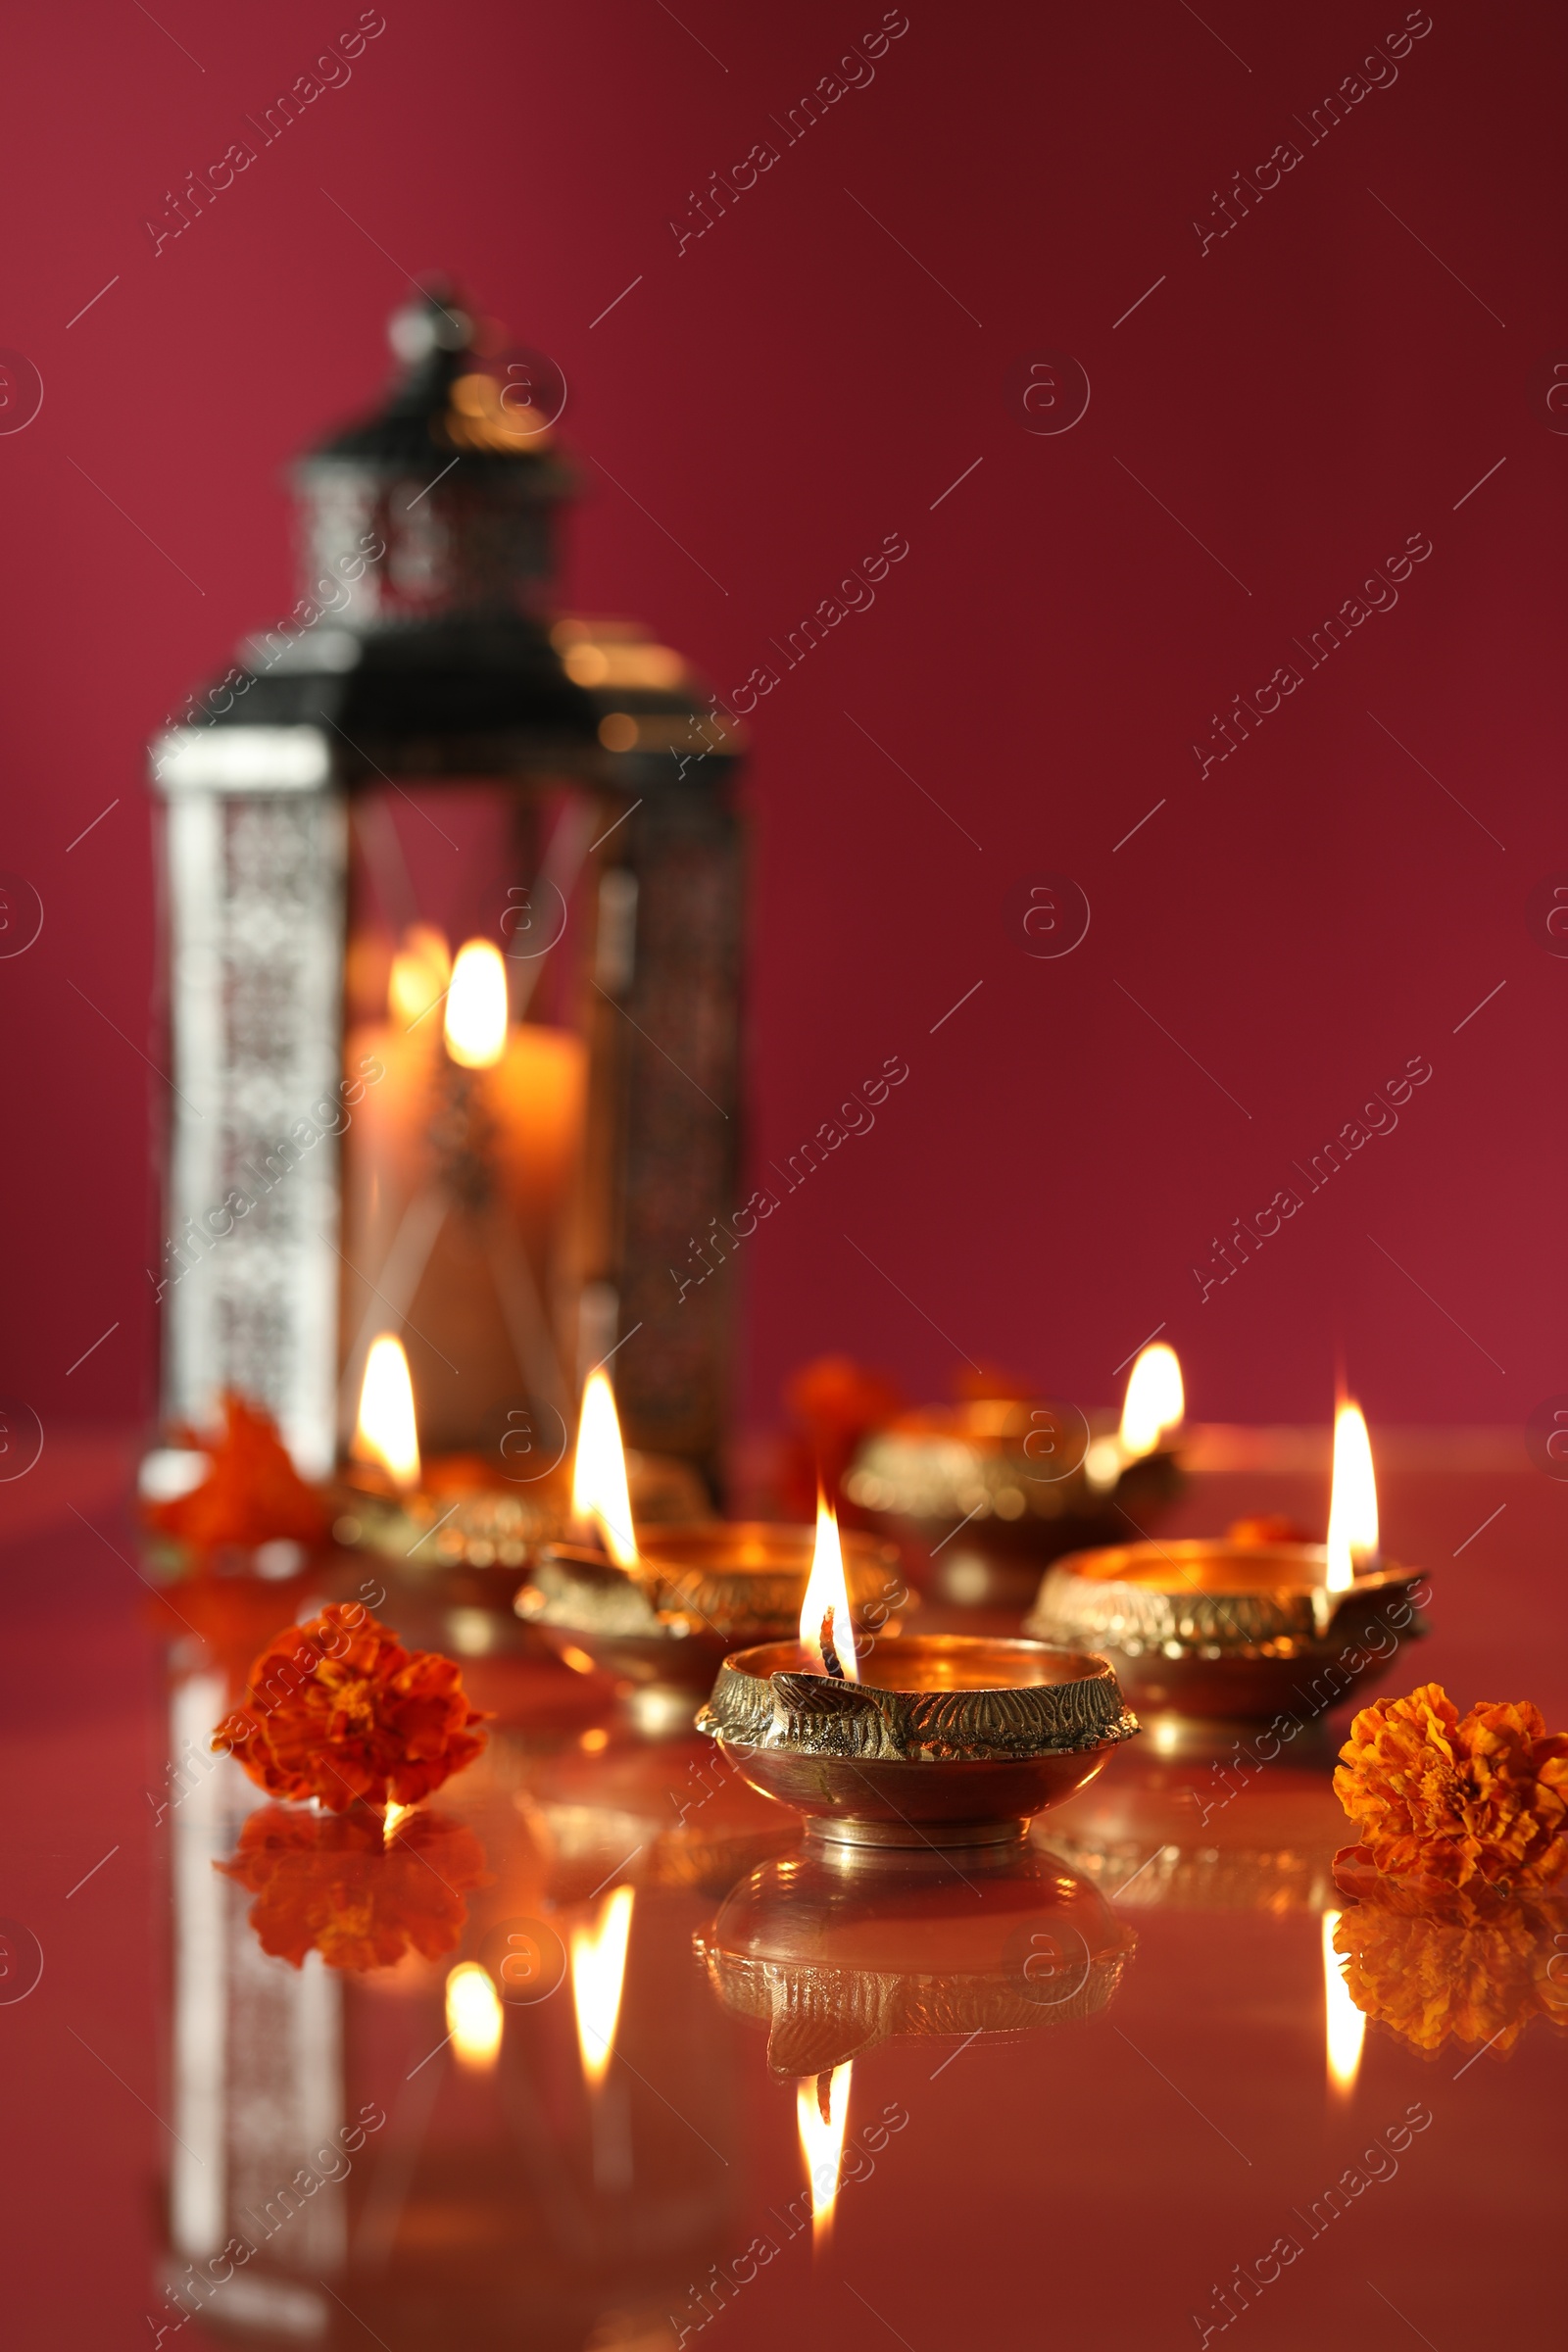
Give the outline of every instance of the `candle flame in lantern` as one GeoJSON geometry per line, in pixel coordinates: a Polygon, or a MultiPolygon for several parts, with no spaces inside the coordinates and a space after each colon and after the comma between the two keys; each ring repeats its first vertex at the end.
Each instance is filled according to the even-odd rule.
{"type": "Polygon", "coordinates": [[[1356,2007],[1344,1978],[1340,1958],[1334,1947],[1334,1934],[1343,1913],[1328,1910],[1322,1917],[1322,1957],[1325,2000],[1325,2038],[1327,2077],[1330,2087],[1338,2096],[1348,2099],[1354,2088],[1359,2069],[1366,2026],[1366,2016],[1356,2007]]]}
{"type": "Polygon", "coordinates": [[[853,2068],[851,2060],[798,2087],[797,2114],[799,2139],[808,2178],[812,2209],[813,2251],[822,2252],[830,2238],[839,2181],[839,2173],[846,2131],[853,2068]]]}
{"type": "Polygon", "coordinates": [[[569,1960],[579,2051],[584,2075],[591,2089],[597,2090],[608,2069],[620,2013],[635,1889],[622,1885],[610,1893],[594,1926],[573,1927],[570,1937],[569,1960]]]}
{"type": "Polygon", "coordinates": [[[582,1531],[597,1530],[605,1549],[619,1568],[637,1569],[638,1561],[622,1443],[611,1382],[601,1369],[590,1375],[583,1392],[573,1474],[571,1513],[573,1521],[582,1531]]]}
{"type": "Polygon", "coordinates": [[[413,1813],[413,1806],[389,1798],[383,1816],[383,1845],[390,1845],[393,1841],[402,1819],[413,1813]]]}
{"type": "Polygon", "coordinates": [[[473,2071],[486,2071],[496,2064],[502,2040],[504,2013],[495,1987],[486,1970],[474,1962],[463,1962],[447,1976],[445,1995],[446,2020],[453,2048],[461,2064],[473,2071]]]}
{"type": "Polygon", "coordinates": [[[1119,1431],[1121,1447],[1133,1460],[1153,1451],[1164,1432],[1180,1426],[1186,1409],[1180,1364],[1174,1349],[1161,1342],[1145,1348],[1139,1354],[1129,1377],[1119,1431]]]}
{"type": "Polygon", "coordinates": [[[398,1338],[385,1332],[374,1339],[368,1351],[361,1394],[354,1451],[359,1458],[379,1461],[400,1490],[407,1491],[419,1485],[420,1460],[412,1385],[405,1349],[398,1338]]]}
{"type": "Polygon", "coordinates": [[[858,1681],[852,1618],[836,1513],[819,1489],[814,1552],[800,1620],[800,1642],[822,1672],[830,1671],[823,1644],[824,1626],[845,1679],[858,1681]]]}
{"type": "Polygon", "coordinates": [[[452,971],[451,955],[445,935],[437,926],[415,923],[404,932],[399,950],[393,959],[388,990],[388,1013],[408,1030],[423,1019],[445,993],[452,971]]]}
{"type": "Polygon", "coordinates": [[[1333,1592],[1350,1589],[1356,1570],[1376,1558],[1379,1547],[1379,1523],[1375,1477],[1367,1426],[1358,1406],[1347,1400],[1337,1410],[1334,1435],[1332,1494],[1327,1537],[1326,1587],[1333,1592]]]}
{"type": "Polygon", "coordinates": [[[505,1054],[508,1024],[508,994],[505,962],[498,949],[489,940],[473,939],[462,946],[453,967],[445,1013],[445,1041],[450,1057],[463,1066],[475,1069],[494,1066],[505,1054]]]}

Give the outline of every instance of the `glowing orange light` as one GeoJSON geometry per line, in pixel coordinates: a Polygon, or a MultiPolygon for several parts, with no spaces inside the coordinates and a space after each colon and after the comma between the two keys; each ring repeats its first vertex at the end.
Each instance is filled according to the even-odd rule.
{"type": "Polygon", "coordinates": [[[1127,1455],[1136,1459],[1153,1450],[1165,1431],[1178,1427],[1184,1419],[1185,1403],[1181,1369],[1174,1349],[1161,1342],[1145,1348],[1137,1357],[1128,1380],[1119,1433],[1121,1446],[1127,1455]]]}
{"type": "Polygon", "coordinates": [[[839,2173],[845,2136],[854,2062],[846,2062],[811,2082],[799,2085],[797,2104],[798,2134],[809,2183],[812,2209],[813,2252],[823,2251],[830,2239],[839,2182],[839,2173]]]}
{"type": "Polygon", "coordinates": [[[400,1490],[407,1491],[419,1485],[420,1461],[413,1393],[407,1357],[400,1340],[385,1332],[374,1339],[368,1351],[363,1383],[353,1450],[357,1458],[380,1462],[400,1490]]]}
{"type": "Polygon", "coordinates": [[[1339,2098],[1348,2099],[1353,2091],[1359,2070],[1367,2021],[1365,2015],[1357,2008],[1345,1982],[1341,1961],[1334,1947],[1334,1934],[1342,1915],[1339,1911],[1327,1911],[1322,1918],[1322,1959],[1325,2000],[1325,2034],[1327,2078],[1331,2089],[1339,2098]]]}
{"type": "Polygon", "coordinates": [[[1327,1539],[1326,1586],[1330,1592],[1344,1592],[1352,1586],[1356,1570],[1376,1559],[1379,1547],[1379,1526],[1376,1483],[1367,1426],[1358,1406],[1348,1400],[1337,1411],[1334,1435],[1332,1494],[1327,1539]]]}
{"type": "Polygon", "coordinates": [[[800,1641],[821,1671],[828,1671],[821,1636],[825,1619],[831,1618],[830,1640],[846,1680],[859,1681],[849,1599],[836,1514],[819,1491],[813,1560],[800,1618],[800,1641]]]}
{"type": "Polygon", "coordinates": [[[456,959],[447,996],[444,1031],[447,1050],[453,1060],[467,1068],[488,1068],[501,1061],[506,1049],[508,1026],[508,992],[505,962],[498,949],[489,941],[477,939],[465,943],[456,959]]]}
{"type": "Polygon", "coordinates": [[[388,989],[389,1016],[411,1029],[430,1011],[446,990],[452,971],[450,951],[444,933],[435,926],[415,923],[404,932],[400,948],[393,960],[388,989]]]}
{"type": "Polygon", "coordinates": [[[463,1962],[447,1976],[445,1994],[446,2020],[453,2049],[461,2064],[473,2071],[488,2071],[498,2060],[505,2017],[497,1991],[487,1972],[475,1962],[463,1962]]]}
{"type": "Polygon", "coordinates": [[[596,1530],[611,1558],[621,1568],[636,1569],[638,1558],[627,1483],[624,1454],[612,1386],[603,1370],[590,1374],[583,1394],[573,1473],[571,1518],[583,1534],[596,1530]]]}
{"type": "Polygon", "coordinates": [[[585,2080],[595,2091],[603,2081],[612,2051],[621,2004],[635,1891],[624,1885],[612,1890],[602,1907],[596,1925],[572,1928],[570,1938],[569,1960],[579,2051],[585,2080]]]}

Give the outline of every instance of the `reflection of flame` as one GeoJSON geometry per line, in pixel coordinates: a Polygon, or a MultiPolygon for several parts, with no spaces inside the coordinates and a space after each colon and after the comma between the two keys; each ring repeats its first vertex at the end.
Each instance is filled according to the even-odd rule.
{"type": "Polygon", "coordinates": [[[400,1490],[416,1487],[420,1477],[420,1462],[413,1392],[408,1363],[402,1344],[394,1335],[384,1333],[375,1338],[369,1349],[363,1382],[354,1449],[357,1458],[380,1461],[400,1490]]]}
{"type": "Polygon", "coordinates": [[[473,2071],[486,2071],[495,2065],[501,2046],[504,2018],[501,2002],[487,1971],[474,1962],[463,1962],[449,1973],[446,1984],[446,2020],[454,2051],[462,2064],[473,2071]]]}
{"type": "Polygon", "coordinates": [[[810,2185],[814,2250],[822,2250],[830,2238],[838,2186],[840,2162],[846,2132],[853,2062],[847,2062],[798,2087],[797,2113],[799,2139],[810,2185]]]}
{"type": "Polygon", "coordinates": [[[474,939],[461,949],[453,968],[445,1014],[445,1041],[451,1059],[469,1068],[491,1067],[502,1059],[506,1045],[508,1021],[508,994],[505,962],[498,949],[489,941],[474,939]]]}
{"type": "Polygon", "coordinates": [[[1159,1343],[1145,1348],[1139,1354],[1129,1377],[1119,1431],[1120,1444],[1129,1458],[1136,1459],[1153,1450],[1164,1431],[1180,1426],[1186,1409],[1179,1360],[1170,1346],[1159,1343]]]}
{"type": "Polygon", "coordinates": [[[451,957],[445,935],[435,926],[415,923],[404,932],[401,946],[392,962],[388,992],[388,1013],[407,1029],[416,1024],[443,996],[451,976],[451,957]]]}
{"type": "Polygon", "coordinates": [[[605,1548],[618,1567],[636,1569],[638,1560],[627,1483],[624,1453],[612,1391],[607,1375],[600,1369],[590,1375],[583,1393],[573,1472],[571,1518],[583,1531],[596,1528],[605,1548]]]}
{"type": "Polygon", "coordinates": [[[615,1888],[607,1899],[596,1926],[573,1928],[570,1937],[570,1967],[579,2049],[584,2075],[591,2088],[597,2089],[607,2071],[613,2044],[621,2002],[635,1889],[624,1886],[615,1888]]]}
{"type": "Polygon", "coordinates": [[[1367,2019],[1356,2005],[1346,1983],[1334,1942],[1334,1936],[1343,1914],[1338,1910],[1325,1912],[1322,1919],[1322,1953],[1325,2004],[1325,2034],[1327,2072],[1331,2088],[1346,2100],[1353,2091],[1359,2068],[1367,2019]]]}
{"type": "Polygon", "coordinates": [[[800,1618],[800,1642],[822,1671],[829,1671],[821,1641],[824,1623],[830,1619],[829,1638],[845,1679],[858,1682],[858,1678],[849,1598],[835,1510],[819,1491],[815,1542],[812,1564],[800,1618]]]}
{"type": "Polygon", "coordinates": [[[1332,1494],[1327,1539],[1326,1588],[1333,1592],[1348,1590],[1353,1582],[1355,1571],[1375,1558],[1379,1547],[1379,1524],[1375,1477],[1367,1427],[1359,1408],[1352,1402],[1345,1402],[1337,1410],[1334,1435],[1332,1494]]]}

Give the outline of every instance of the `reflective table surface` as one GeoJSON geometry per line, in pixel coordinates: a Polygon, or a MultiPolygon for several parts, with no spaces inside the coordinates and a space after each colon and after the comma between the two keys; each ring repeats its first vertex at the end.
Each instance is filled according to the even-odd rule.
{"type": "MultiPolygon", "coordinates": [[[[151,1593],[127,1507],[129,1443],[65,1437],[0,1501],[5,1836],[0,1906],[6,2344],[13,2349],[165,2344],[667,2352],[670,2346],[1089,2345],[1112,2352],[1238,2338],[1269,2352],[1350,2344],[1559,2341],[1568,2042],[1568,1908],[1481,1929],[1372,1911],[1336,1892],[1330,1862],[1350,1834],[1328,1784],[1345,1711],[1269,1759],[1134,1741],[1013,1850],[845,1861],[803,1841],[795,1818],[745,1787],[699,1737],[639,1737],[609,1685],[533,1645],[465,1659],[468,1689],[495,1716],[486,1756],[390,1836],[268,1806],[233,1765],[201,1760],[229,1673],[296,1607],[254,1590],[184,1624],[151,1593]],[[1336,1932],[1372,2015],[1344,1986],[1336,1932]]],[[[1431,1574],[1430,1635],[1383,1690],[1439,1679],[1456,1699],[1530,1697],[1568,1726],[1563,1586],[1568,1492],[1531,1469],[1517,1438],[1429,1434],[1379,1449],[1386,1548],[1431,1574]]],[[[1302,1441],[1203,1446],[1188,1494],[1159,1532],[1210,1534],[1249,1510],[1322,1522],[1325,1480],[1302,1441]]],[[[1012,1632],[1017,1621],[929,1609],[922,1625],[1012,1632]]]]}

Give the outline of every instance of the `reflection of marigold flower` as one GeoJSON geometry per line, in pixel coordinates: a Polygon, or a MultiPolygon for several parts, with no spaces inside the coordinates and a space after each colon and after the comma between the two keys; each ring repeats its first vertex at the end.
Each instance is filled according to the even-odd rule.
{"type": "Polygon", "coordinates": [[[1451,1887],[1424,1898],[1378,1875],[1361,1849],[1349,1849],[1336,1859],[1336,1879],[1343,1890],[1362,1897],[1344,1913],[1334,1933],[1335,1950],[1348,1961],[1344,1980],[1357,2007],[1422,2052],[1437,2052],[1448,2039],[1508,2052],[1537,2015],[1568,2028],[1568,1912],[1560,1903],[1451,1887]]]}
{"type": "Polygon", "coordinates": [[[232,1393],[223,1394],[224,1431],[208,1447],[211,1467],[203,1483],[185,1495],[147,1507],[147,1522],[157,1531],[179,1538],[203,1556],[227,1546],[248,1548],[284,1538],[307,1544],[320,1540],[327,1527],[327,1511],[319,1495],[300,1478],[269,1413],[232,1393]]]}
{"type": "Polygon", "coordinates": [[[1549,1886],[1568,1865],[1568,1736],[1547,1736],[1541,1713],[1530,1703],[1477,1703],[1462,1720],[1441,1686],[1429,1683],[1402,1699],[1377,1701],[1355,1715],[1333,1785],[1376,1869],[1393,1876],[1421,1877],[1461,1887],[1474,1882],[1502,1889],[1537,1889],[1549,1886]]]}
{"type": "Polygon", "coordinates": [[[385,1841],[381,1817],[362,1808],[337,1818],[302,1814],[271,1804],[247,1818],[233,1858],[216,1867],[257,1896],[248,1916],[264,1950],[299,1968],[310,1950],[318,1950],[329,1968],[358,1971],[394,1965],[411,1947],[429,1960],[455,1948],[466,1920],[466,1891],[490,1883],[482,1845],[466,1826],[420,1812],[409,1815],[385,1841]]]}
{"type": "Polygon", "coordinates": [[[331,1604],[312,1624],[286,1628],[269,1643],[251,1667],[242,1706],[213,1735],[214,1749],[232,1752],[252,1779],[277,1797],[318,1800],[335,1813],[360,1799],[373,1805],[416,1803],[474,1758],[484,1744],[483,1715],[469,1705],[457,1664],[435,1653],[408,1650],[358,1603],[331,1604]]]}

